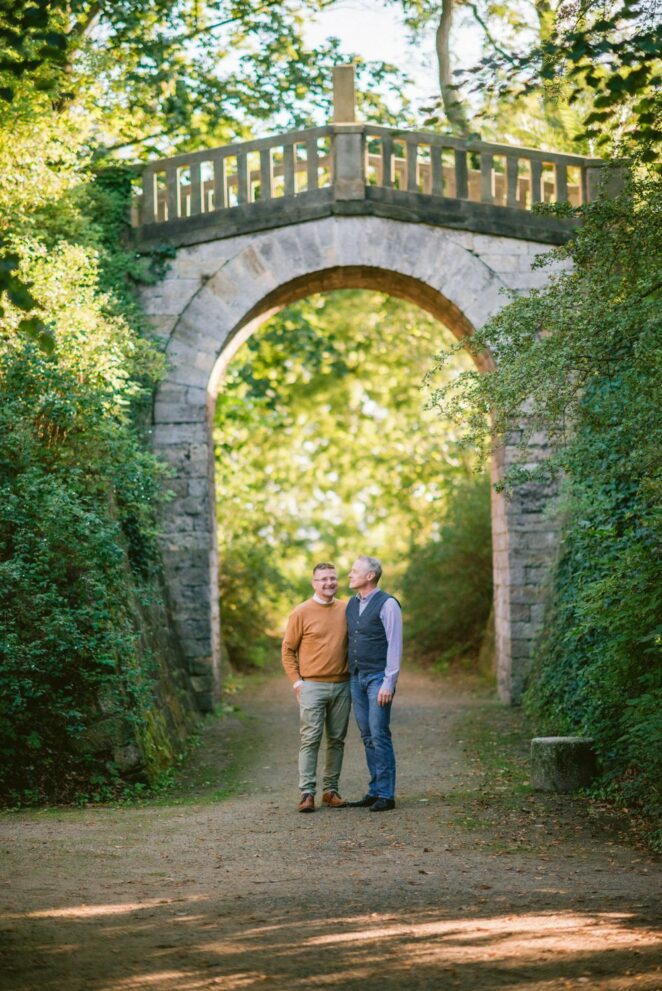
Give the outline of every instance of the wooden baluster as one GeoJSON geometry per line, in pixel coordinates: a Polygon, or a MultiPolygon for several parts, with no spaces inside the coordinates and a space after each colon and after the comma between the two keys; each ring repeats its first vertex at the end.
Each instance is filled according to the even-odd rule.
{"type": "Polygon", "coordinates": [[[507,194],[506,205],[509,207],[518,207],[518,158],[509,154],[506,158],[507,188],[507,194]]]}
{"type": "Polygon", "coordinates": [[[411,140],[406,140],[406,157],[407,179],[406,187],[408,192],[418,192],[418,142],[411,140]]]}
{"type": "Polygon", "coordinates": [[[390,136],[386,135],[382,139],[382,151],[383,173],[383,178],[382,185],[387,188],[393,188],[393,143],[390,136]]]}
{"type": "Polygon", "coordinates": [[[431,146],[431,191],[432,195],[442,196],[444,191],[443,172],[443,157],[442,159],[443,150],[439,147],[431,146]]]}
{"type": "Polygon", "coordinates": [[[141,224],[153,223],[157,220],[156,205],[156,174],[151,168],[147,167],[143,170],[142,181],[142,189],[143,191],[141,209],[141,224]]]}
{"type": "Polygon", "coordinates": [[[480,154],[480,181],[481,201],[487,203],[493,203],[493,155],[484,152],[480,154]]]}
{"type": "Polygon", "coordinates": [[[308,142],[306,146],[307,160],[307,187],[308,191],[318,189],[318,152],[317,139],[313,139],[308,142]]]}
{"type": "Polygon", "coordinates": [[[248,167],[248,158],[247,153],[239,152],[236,157],[237,163],[237,200],[239,205],[245,204],[249,202],[250,186],[248,167]]]}
{"type": "Polygon", "coordinates": [[[189,215],[193,216],[203,212],[201,177],[201,164],[198,160],[190,165],[190,200],[189,215]]]}
{"type": "Polygon", "coordinates": [[[267,148],[260,151],[260,200],[270,200],[272,197],[273,171],[271,149],[267,148]]]}
{"type": "Polygon", "coordinates": [[[542,196],[541,190],[542,170],[542,162],[536,159],[531,159],[531,201],[532,205],[541,202],[542,196]]]}
{"type": "Polygon", "coordinates": [[[455,168],[456,198],[468,199],[468,179],[467,154],[465,150],[455,150],[454,156],[455,160],[455,168]]]}
{"type": "Polygon", "coordinates": [[[180,215],[179,208],[179,170],[177,166],[169,164],[165,167],[167,199],[166,197],[167,209],[167,221],[177,220],[180,215]]]}
{"type": "Polygon", "coordinates": [[[225,209],[227,200],[226,193],[226,179],[225,158],[222,156],[218,156],[213,159],[214,173],[214,210],[225,209]]]}
{"type": "Polygon", "coordinates": [[[555,163],[555,175],[556,197],[556,202],[561,203],[568,200],[567,172],[567,168],[565,164],[555,163]]]}
{"type": "Polygon", "coordinates": [[[284,191],[284,196],[288,197],[295,196],[295,158],[294,153],[295,149],[293,144],[288,144],[283,146],[284,191]]]}

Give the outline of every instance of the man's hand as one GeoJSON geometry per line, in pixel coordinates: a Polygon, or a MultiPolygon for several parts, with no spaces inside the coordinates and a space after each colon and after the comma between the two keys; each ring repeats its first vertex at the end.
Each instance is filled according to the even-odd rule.
{"type": "Polygon", "coordinates": [[[377,698],[379,706],[385,706],[391,702],[394,696],[394,691],[387,691],[381,687],[377,698]]]}

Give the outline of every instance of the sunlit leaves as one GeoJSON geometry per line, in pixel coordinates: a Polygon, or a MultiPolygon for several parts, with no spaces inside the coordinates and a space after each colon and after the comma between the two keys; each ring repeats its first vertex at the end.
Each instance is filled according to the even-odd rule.
{"type": "MultiPolygon", "coordinates": [[[[397,585],[412,544],[429,538],[445,511],[449,491],[469,470],[472,454],[457,452],[456,429],[427,409],[421,382],[444,331],[437,322],[411,305],[373,293],[348,291],[315,297],[285,309],[247,343],[231,366],[217,402],[216,441],[219,542],[221,549],[221,607],[235,651],[240,640],[234,632],[253,615],[242,613],[239,576],[248,572],[247,554],[253,563],[257,548],[264,580],[251,588],[253,597],[268,596],[263,613],[277,619],[295,597],[307,595],[306,582],[311,558],[333,559],[341,569],[347,568],[360,545],[386,557],[390,586],[397,585]]],[[[463,355],[447,373],[451,377],[469,362],[463,355]]]]}
{"type": "Polygon", "coordinates": [[[583,112],[583,130],[578,139],[591,141],[594,147],[607,153],[638,154],[642,161],[655,161],[660,140],[662,108],[659,83],[662,79],[662,24],[650,0],[617,0],[606,5],[593,0],[577,9],[559,6],[551,32],[527,49],[512,47],[508,52],[490,51],[471,72],[462,74],[462,83],[473,91],[492,92],[502,99],[520,98],[538,90],[541,84],[556,87],[558,102],[578,103],[583,112]]]}

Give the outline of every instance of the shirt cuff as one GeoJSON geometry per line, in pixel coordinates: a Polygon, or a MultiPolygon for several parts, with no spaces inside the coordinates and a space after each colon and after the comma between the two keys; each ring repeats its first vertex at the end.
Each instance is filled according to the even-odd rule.
{"type": "Polygon", "coordinates": [[[295,689],[299,687],[303,684],[304,679],[300,679],[295,682],[294,682],[292,686],[294,690],[295,689]]]}
{"type": "Polygon", "coordinates": [[[389,675],[385,676],[381,686],[381,690],[392,693],[395,691],[395,687],[397,682],[397,674],[395,675],[389,675]]]}

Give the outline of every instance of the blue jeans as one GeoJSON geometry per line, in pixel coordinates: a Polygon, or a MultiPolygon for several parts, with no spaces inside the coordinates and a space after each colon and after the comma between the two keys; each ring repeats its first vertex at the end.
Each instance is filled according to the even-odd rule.
{"type": "Polygon", "coordinates": [[[391,737],[390,725],[391,703],[384,706],[379,705],[377,699],[379,690],[383,682],[383,673],[359,673],[351,676],[350,682],[353,708],[359,730],[363,741],[370,778],[368,794],[381,798],[394,799],[395,793],[396,763],[391,737]]]}

